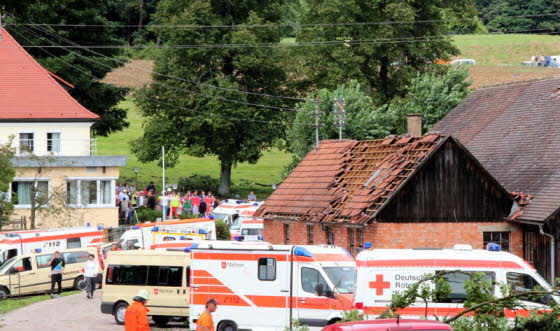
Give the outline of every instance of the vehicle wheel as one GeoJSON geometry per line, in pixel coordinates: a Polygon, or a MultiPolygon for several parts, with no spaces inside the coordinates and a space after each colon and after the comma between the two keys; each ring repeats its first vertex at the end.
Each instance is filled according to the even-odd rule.
{"type": "Polygon", "coordinates": [[[115,318],[116,323],[120,325],[124,325],[125,317],[125,312],[128,306],[128,304],[124,302],[121,302],[116,305],[116,306],[113,313],[115,318]]]}
{"type": "Polygon", "coordinates": [[[9,290],[5,287],[0,287],[0,301],[7,299],[9,295],[9,290]]]}
{"type": "Polygon", "coordinates": [[[86,286],[86,281],[83,276],[78,276],[80,277],[77,277],[74,283],[74,289],[82,291],[86,289],[87,285],[86,286]]]}
{"type": "Polygon", "coordinates": [[[170,318],[169,316],[152,316],[152,318],[155,323],[158,327],[165,327],[165,325],[169,322],[170,318]]]}
{"type": "Polygon", "coordinates": [[[237,331],[238,329],[237,325],[235,322],[231,321],[224,321],[220,323],[218,327],[218,331],[237,331]]]}

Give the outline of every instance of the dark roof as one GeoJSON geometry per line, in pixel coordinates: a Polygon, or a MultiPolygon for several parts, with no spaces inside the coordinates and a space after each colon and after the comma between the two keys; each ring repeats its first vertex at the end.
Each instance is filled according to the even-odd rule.
{"type": "Polygon", "coordinates": [[[278,188],[265,202],[257,212],[256,216],[272,219],[285,219],[310,221],[364,223],[374,218],[408,178],[421,166],[422,162],[448,138],[437,134],[433,134],[422,137],[413,137],[407,136],[365,141],[339,140],[321,141],[319,151],[312,150],[278,188]]]}
{"type": "Polygon", "coordinates": [[[432,131],[456,137],[508,191],[534,195],[533,200],[524,209],[518,220],[544,221],[553,216],[560,206],[560,119],[560,78],[556,78],[481,89],[474,92],[434,127],[432,131]]]}

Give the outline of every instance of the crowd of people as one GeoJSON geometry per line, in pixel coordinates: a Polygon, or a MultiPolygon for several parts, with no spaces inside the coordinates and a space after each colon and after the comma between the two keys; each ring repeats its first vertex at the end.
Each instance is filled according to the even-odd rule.
{"type": "Polygon", "coordinates": [[[116,190],[116,202],[119,209],[119,216],[122,222],[126,223],[130,223],[132,219],[134,210],[140,207],[145,207],[154,210],[160,210],[164,219],[173,219],[192,216],[197,217],[207,217],[220,202],[213,196],[212,192],[208,192],[195,190],[184,193],[175,191],[170,188],[163,191],[158,196],[154,182],[149,182],[151,183],[142,190],[137,190],[134,186],[127,183],[117,185],[116,190]]]}

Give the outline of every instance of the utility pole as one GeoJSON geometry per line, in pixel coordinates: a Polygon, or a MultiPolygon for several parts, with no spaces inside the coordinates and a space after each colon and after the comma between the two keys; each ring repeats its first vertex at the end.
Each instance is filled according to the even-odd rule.
{"type": "Polygon", "coordinates": [[[345,99],[341,97],[340,97],[334,102],[333,107],[335,112],[337,113],[338,117],[338,123],[337,125],[339,129],[339,139],[342,139],[342,130],[345,123],[345,108],[344,110],[345,104],[345,99]]]}
{"type": "MultiPolygon", "coordinates": [[[[166,147],[162,146],[162,193],[162,199],[164,194],[165,196],[165,148],[166,147]]],[[[166,219],[165,209],[162,206],[162,221],[165,221],[166,219]]]]}
{"type": "Polygon", "coordinates": [[[2,41],[2,13],[0,10],[0,41],[2,41]]]}
{"type": "Polygon", "coordinates": [[[315,120],[315,126],[316,150],[318,153],[319,149],[319,115],[318,96],[317,96],[314,103],[315,105],[315,114],[314,112],[315,120]]]}

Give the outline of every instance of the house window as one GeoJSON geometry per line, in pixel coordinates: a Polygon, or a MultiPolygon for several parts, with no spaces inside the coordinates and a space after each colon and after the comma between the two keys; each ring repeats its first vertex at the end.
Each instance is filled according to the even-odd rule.
{"type": "Polygon", "coordinates": [[[274,281],[276,278],[276,259],[274,258],[260,258],[258,261],[258,279],[262,281],[274,281]]]}
{"type": "Polygon", "coordinates": [[[308,239],[308,243],[309,245],[313,245],[314,244],[314,240],[313,225],[307,225],[308,239]]]}
{"type": "Polygon", "coordinates": [[[364,244],[363,229],[356,229],[357,242],[358,246],[358,252],[362,251],[364,248],[364,244]]]}
{"type": "Polygon", "coordinates": [[[483,232],[483,249],[486,249],[487,245],[490,243],[500,244],[501,250],[509,252],[510,250],[510,242],[511,232],[483,232]]]}
{"type": "Polygon", "coordinates": [[[112,205],[114,197],[111,193],[114,181],[112,180],[82,180],[67,180],[67,204],[72,205],[85,205],[89,206],[98,205],[104,205],[102,206],[112,205]]]}
{"type": "Polygon", "coordinates": [[[326,228],[327,244],[330,245],[334,245],[334,233],[332,227],[326,227],[326,228]]]}
{"type": "Polygon", "coordinates": [[[30,206],[32,201],[32,191],[34,183],[36,183],[35,205],[45,205],[49,197],[48,192],[48,181],[15,181],[11,183],[11,202],[16,206],[30,206]]]}
{"type": "Polygon", "coordinates": [[[19,147],[20,153],[25,152],[33,153],[34,151],[34,133],[20,133],[19,136],[19,147]]]}
{"type": "Polygon", "coordinates": [[[284,244],[289,244],[290,242],[290,225],[288,224],[283,224],[284,236],[284,244]]]}
{"type": "Polygon", "coordinates": [[[349,228],[347,229],[348,235],[348,243],[349,253],[353,255],[354,255],[355,245],[355,241],[354,230],[353,228],[349,228]]]}
{"type": "Polygon", "coordinates": [[[61,149],[61,138],[60,140],[61,134],[59,133],[47,133],[47,151],[51,153],[60,153],[61,149]]]}

